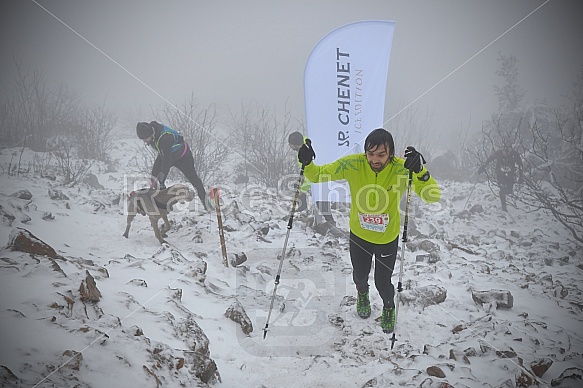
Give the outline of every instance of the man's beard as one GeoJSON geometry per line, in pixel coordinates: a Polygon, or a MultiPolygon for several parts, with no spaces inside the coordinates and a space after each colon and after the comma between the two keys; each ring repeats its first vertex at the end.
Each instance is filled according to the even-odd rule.
{"type": "Polygon", "coordinates": [[[377,168],[373,166],[371,162],[369,162],[369,165],[374,172],[377,173],[383,170],[386,166],[388,162],[384,164],[377,168]]]}

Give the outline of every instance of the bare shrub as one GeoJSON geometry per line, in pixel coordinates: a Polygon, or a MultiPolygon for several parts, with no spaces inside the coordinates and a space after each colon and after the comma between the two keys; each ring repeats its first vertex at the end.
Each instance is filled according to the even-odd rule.
{"type": "Polygon", "coordinates": [[[21,63],[14,59],[17,74],[12,92],[8,98],[4,101],[1,107],[2,119],[2,127],[0,127],[0,137],[5,145],[11,146],[20,145],[26,142],[27,146],[36,151],[46,151],[49,138],[57,135],[62,128],[63,124],[76,108],[77,104],[77,96],[68,89],[66,85],[62,84],[55,88],[49,86],[43,73],[37,69],[25,69],[21,63]]]}
{"type": "Polygon", "coordinates": [[[401,156],[407,146],[413,146],[424,155],[428,162],[436,155],[436,145],[438,142],[438,133],[435,129],[431,128],[431,117],[430,113],[421,111],[417,108],[408,107],[402,109],[385,124],[385,128],[393,135],[395,142],[395,151],[398,156],[401,156]]]}
{"type": "Polygon", "coordinates": [[[117,121],[116,117],[102,105],[96,107],[86,108],[73,116],[70,136],[75,140],[77,149],[77,156],[82,159],[91,159],[106,162],[110,160],[109,153],[113,145],[112,136],[112,132],[117,121]]]}
{"type": "Polygon", "coordinates": [[[583,125],[580,108],[583,108],[583,99],[570,110],[557,108],[552,110],[544,109],[534,109],[530,111],[531,116],[528,124],[529,134],[522,139],[521,146],[524,155],[525,177],[524,181],[525,189],[519,195],[518,199],[533,211],[541,210],[549,213],[569,230],[571,234],[578,242],[583,243],[583,148],[581,144],[583,125]]]}
{"type": "Polygon", "coordinates": [[[271,110],[257,106],[242,106],[240,113],[236,114],[231,113],[229,144],[236,145],[238,160],[238,169],[243,172],[252,181],[272,188],[276,188],[280,179],[284,176],[298,172],[297,158],[295,153],[290,150],[287,139],[290,133],[297,131],[302,132],[301,125],[292,123],[291,113],[285,108],[282,116],[278,116],[275,110],[271,110]]]}
{"type": "MultiPolygon", "coordinates": [[[[151,174],[151,170],[157,155],[151,147],[148,146],[138,147],[137,151],[137,155],[133,156],[128,164],[133,167],[133,173],[141,175],[149,176],[151,174]]],[[[173,171],[171,168],[170,172],[169,177],[172,178],[173,171]]]]}
{"type": "MultiPolygon", "coordinates": [[[[522,94],[517,81],[517,62],[513,56],[508,57],[501,55],[499,59],[501,63],[501,69],[496,73],[504,78],[506,84],[495,89],[498,98],[501,112],[493,116],[492,122],[482,128],[481,137],[474,142],[473,153],[478,162],[483,163],[488,154],[504,145],[512,145],[521,155],[524,174],[522,184],[511,198],[514,205],[522,203],[521,209],[528,212],[542,211],[551,215],[568,230],[576,241],[583,244],[583,66],[577,76],[572,93],[569,99],[571,105],[553,108],[543,104],[521,107],[520,102],[522,94]]],[[[495,184],[493,174],[486,172],[490,183],[495,184]]]]}
{"type": "Polygon", "coordinates": [[[49,141],[49,145],[55,158],[58,171],[59,174],[63,176],[65,185],[74,186],[79,183],[82,178],[89,170],[94,162],[87,159],[76,159],[76,151],[73,145],[73,140],[67,136],[60,135],[49,141]]]}
{"type": "Polygon", "coordinates": [[[44,177],[51,176],[51,171],[55,168],[52,164],[53,158],[53,154],[50,152],[43,153],[36,153],[33,157],[32,167],[33,173],[37,176],[44,177]]]}

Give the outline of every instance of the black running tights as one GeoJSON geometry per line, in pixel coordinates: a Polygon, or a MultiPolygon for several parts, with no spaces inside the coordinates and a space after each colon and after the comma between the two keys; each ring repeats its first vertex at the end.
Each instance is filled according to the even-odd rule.
{"type": "Polygon", "coordinates": [[[375,263],[374,280],[376,288],[383,301],[384,307],[395,307],[394,298],[394,287],[391,281],[391,277],[393,273],[398,246],[398,238],[387,244],[375,244],[364,240],[356,236],[351,231],[350,236],[350,254],[353,270],[353,279],[357,289],[360,292],[365,292],[369,289],[368,280],[372,264],[372,257],[375,256],[375,263]]]}

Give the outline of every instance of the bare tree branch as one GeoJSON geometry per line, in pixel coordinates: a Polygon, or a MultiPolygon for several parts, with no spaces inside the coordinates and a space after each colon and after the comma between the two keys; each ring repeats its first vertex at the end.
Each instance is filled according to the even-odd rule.
{"type": "Polygon", "coordinates": [[[290,149],[287,140],[290,133],[297,131],[302,131],[301,124],[292,122],[292,115],[285,106],[282,117],[278,115],[275,111],[257,106],[243,106],[239,115],[231,113],[230,140],[239,145],[239,149],[245,160],[239,163],[239,170],[244,172],[251,179],[256,182],[272,188],[277,187],[280,180],[284,176],[298,172],[297,158],[295,153],[290,149]]]}

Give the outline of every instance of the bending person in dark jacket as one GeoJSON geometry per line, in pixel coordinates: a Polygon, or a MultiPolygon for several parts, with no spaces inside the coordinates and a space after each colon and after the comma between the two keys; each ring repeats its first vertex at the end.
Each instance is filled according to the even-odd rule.
{"type": "Polygon", "coordinates": [[[139,122],[136,127],[137,136],[159,153],[154,163],[151,174],[153,178],[152,187],[157,187],[164,188],[165,180],[172,165],[181,171],[196,190],[198,195],[206,210],[212,209],[211,201],[207,196],[202,182],[195,169],[193,156],[190,148],[178,131],[154,121],[149,123],[143,122],[139,122]]]}

